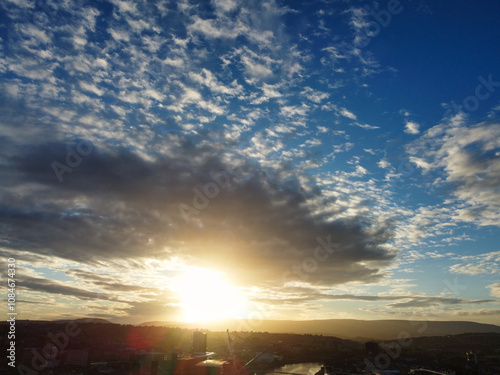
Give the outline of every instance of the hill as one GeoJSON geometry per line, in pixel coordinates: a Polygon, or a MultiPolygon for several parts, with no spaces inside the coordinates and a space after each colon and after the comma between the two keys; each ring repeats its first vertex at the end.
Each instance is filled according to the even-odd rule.
{"type": "Polygon", "coordinates": [[[365,320],[343,319],[333,319],[329,320],[314,320],[302,321],[280,320],[265,320],[249,322],[242,320],[233,320],[221,322],[193,323],[171,322],[146,322],[140,325],[145,326],[167,326],[183,328],[198,328],[224,332],[227,328],[231,331],[256,331],[275,333],[320,334],[350,339],[363,340],[371,339],[380,340],[397,339],[401,332],[406,332],[412,337],[439,336],[454,335],[466,333],[500,333],[500,326],[466,321],[420,321],[398,320],[365,320]]]}
{"type": "MultiPolygon", "coordinates": [[[[31,319],[16,320],[18,324],[46,324],[50,323],[61,324],[71,322],[79,324],[82,323],[89,323],[110,324],[114,324],[106,319],[98,318],[78,318],[76,319],[63,319],[50,321],[46,320],[29,320],[31,319]]],[[[7,321],[0,322],[0,323],[1,324],[8,324],[7,321]]]]}

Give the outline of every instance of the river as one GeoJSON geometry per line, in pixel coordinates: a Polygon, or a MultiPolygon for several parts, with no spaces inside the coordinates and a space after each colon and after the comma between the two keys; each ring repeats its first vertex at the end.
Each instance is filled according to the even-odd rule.
{"type": "Polygon", "coordinates": [[[281,367],[276,368],[271,372],[266,373],[265,375],[270,375],[278,373],[288,373],[300,375],[313,375],[320,370],[323,364],[315,362],[310,363],[305,363],[291,364],[285,365],[281,367]]]}

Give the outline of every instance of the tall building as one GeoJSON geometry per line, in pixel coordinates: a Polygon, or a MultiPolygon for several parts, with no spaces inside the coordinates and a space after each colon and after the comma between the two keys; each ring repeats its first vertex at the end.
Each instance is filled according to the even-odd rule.
{"type": "Polygon", "coordinates": [[[207,340],[207,334],[202,332],[196,331],[198,332],[194,332],[193,337],[193,353],[204,353],[206,352],[207,340]]]}

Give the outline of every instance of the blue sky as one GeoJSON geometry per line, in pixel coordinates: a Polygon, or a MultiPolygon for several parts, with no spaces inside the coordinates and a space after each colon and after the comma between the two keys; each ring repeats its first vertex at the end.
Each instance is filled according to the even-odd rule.
{"type": "Polygon", "coordinates": [[[267,319],[319,319],[326,318],[467,320],[500,324],[500,248],[500,90],[498,5],[490,2],[405,0],[384,2],[358,1],[114,1],[37,2],[25,0],[4,0],[0,17],[0,165],[0,252],[5,258],[16,257],[20,315],[30,320],[90,316],[131,323],[155,320],[196,320],[200,290],[232,296],[233,307],[218,299],[208,318],[247,317],[259,310],[267,319]],[[186,277],[201,288],[187,285],[186,277]]]}

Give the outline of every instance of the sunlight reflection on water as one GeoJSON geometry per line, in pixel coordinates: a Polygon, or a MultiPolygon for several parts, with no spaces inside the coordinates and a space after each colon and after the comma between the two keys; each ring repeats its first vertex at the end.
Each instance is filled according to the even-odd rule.
{"type": "MultiPolygon", "coordinates": [[[[313,375],[320,370],[322,364],[314,362],[312,363],[307,363],[289,364],[275,369],[274,368],[274,373],[278,372],[283,372],[297,374],[309,375],[313,375]]],[[[269,372],[264,375],[272,375],[273,372],[269,372]]]]}

